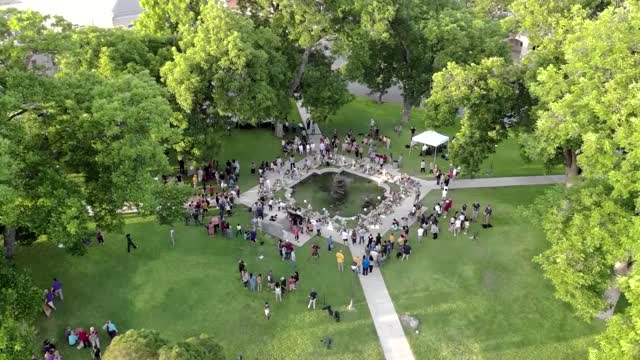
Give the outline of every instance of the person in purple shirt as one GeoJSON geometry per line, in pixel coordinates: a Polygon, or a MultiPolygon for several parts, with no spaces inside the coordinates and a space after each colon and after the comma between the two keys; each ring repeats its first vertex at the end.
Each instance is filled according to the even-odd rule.
{"type": "Polygon", "coordinates": [[[62,288],[62,284],[57,278],[53,278],[52,288],[53,294],[59,298],[60,300],[64,300],[63,292],[62,288]]]}
{"type": "Polygon", "coordinates": [[[45,313],[45,314],[48,318],[51,314],[52,310],[56,310],[56,309],[53,303],[54,297],[54,296],[50,289],[46,289],[45,291],[44,289],[44,300],[43,309],[45,313]]]}

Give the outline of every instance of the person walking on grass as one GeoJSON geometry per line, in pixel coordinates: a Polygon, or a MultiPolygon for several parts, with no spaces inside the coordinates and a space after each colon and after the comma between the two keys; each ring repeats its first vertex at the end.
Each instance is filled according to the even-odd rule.
{"type": "Polygon", "coordinates": [[[175,249],[175,231],[173,227],[171,227],[169,233],[170,243],[175,249]]]}
{"type": "Polygon", "coordinates": [[[264,308],[264,312],[266,320],[270,320],[270,316],[271,310],[270,304],[267,302],[265,302],[264,308]]]}
{"type": "Polygon", "coordinates": [[[275,294],[276,302],[282,302],[282,290],[281,286],[279,282],[276,282],[275,285],[275,291],[274,289],[275,294]]]}
{"type": "Polygon", "coordinates": [[[127,252],[130,253],[131,248],[137,249],[137,247],[133,241],[130,234],[126,234],[127,244],[127,252]]]}
{"type": "Polygon", "coordinates": [[[337,268],[339,272],[343,272],[344,268],[344,256],[341,249],[336,253],[337,267],[337,268]]]}
{"type": "Polygon", "coordinates": [[[292,269],[295,270],[296,268],[296,256],[295,251],[292,250],[290,254],[290,258],[292,265],[292,269]]]}
{"type": "Polygon", "coordinates": [[[411,247],[408,243],[408,242],[404,244],[402,248],[402,260],[408,260],[411,253],[411,247]]]}
{"type": "Polygon", "coordinates": [[[431,224],[431,231],[433,240],[437,240],[439,232],[439,227],[436,221],[431,224]]]}
{"type": "Polygon", "coordinates": [[[308,309],[311,309],[312,306],[315,311],[316,305],[317,295],[318,295],[316,291],[312,288],[309,294],[309,298],[308,309]]]}
{"type": "Polygon", "coordinates": [[[420,165],[420,173],[425,173],[426,171],[426,164],[424,160],[421,160],[420,165]]]}
{"type": "Polygon", "coordinates": [[[60,300],[64,300],[63,292],[62,288],[62,284],[57,278],[53,278],[52,286],[51,288],[54,296],[59,298],[60,300]]]}
{"type": "Polygon", "coordinates": [[[260,272],[256,278],[257,290],[259,292],[263,291],[262,290],[262,285],[263,281],[261,273],[260,272]]]}
{"type": "Polygon", "coordinates": [[[253,273],[250,273],[249,278],[249,287],[250,291],[255,292],[256,290],[256,285],[257,281],[256,278],[253,273]]]}
{"type": "Polygon", "coordinates": [[[101,231],[97,231],[96,238],[98,244],[103,245],[104,243],[104,237],[101,231]]]}

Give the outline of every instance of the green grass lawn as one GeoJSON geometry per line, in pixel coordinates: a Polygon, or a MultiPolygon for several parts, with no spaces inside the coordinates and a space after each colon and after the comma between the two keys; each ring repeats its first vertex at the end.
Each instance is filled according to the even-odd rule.
{"type": "MultiPolygon", "coordinates": [[[[343,172],[341,175],[347,178],[346,197],[342,204],[338,204],[331,198],[331,187],[335,173],[325,173],[318,175],[312,175],[296,185],[294,188],[293,196],[299,206],[306,206],[305,200],[311,204],[313,209],[320,210],[325,208],[329,211],[331,215],[337,214],[344,217],[351,217],[363,213],[363,205],[367,198],[376,205],[381,202],[384,195],[384,189],[373,181],[349,173],[343,172]]],[[[370,206],[367,210],[371,210],[370,206]]]]}
{"type": "MultiPolygon", "coordinates": [[[[53,338],[63,345],[62,334],[66,326],[79,327],[101,326],[107,318],[113,320],[121,332],[134,328],[156,329],[169,340],[176,341],[205,332],[216,337],[230,359],[241,354],[247,359],[382,359],[382,353],[358,280],[354,282],[356,311],[345,311],[351,295],[352,281],[350,272],[338,273],[335,268],[335,255],[326,252],[326,246],[323,242],[320,261],[309,260],[311,242],[297,250],[298,269],[301,277],[301,288],[285,298],[283,303],[275,303],[275,296],[270,292],[252,293],[242,287],[237,270],[237,262],[240,257],[247,262],[249,271],[264,274],[266,287],[266,273],[271,269],[276,276],[291,276],[292,264],[279,260],[273,240],[268,239],[263,246],[251,246],[241,239],[209,238],[202,227],[176,225],[177,246],[172,249],[168,243],[168,229],[148,219],[129,218],[125,231],[131,233],[139,248],[131,254],[126,254],[126,244],[123,234],[107,234],[104,247],[92,246],[84,257],[73,257],[45,241],[17,250],[16,259],[18,265],[30,269],[38,285],[43,288],[49,286],[52,277],[58,277],[64,284],[65,300],[55,302],[59,309],[48,319],[42,314],[38,324],[38,339],[53,338]],[[326,312],[319,309],[324,301],[342,312],[342,321],[337,323],[330,319],[326,312]],[[313,286],[319,293],[318,310],[307,311],[307,294],[313,286]],[[272,304],[272,320],[264,320],[263,309],[265,300],[272,304]],[[321,341],[326,336],[333,337],[333,349],[325,350],[321,341]]],[[[89,359],[89,351],[60,346],[65,360],[89,359]]],[[[244,211],[233,216],[232,223],[248,224],[248,213],[244,211]]],[[[103,348],[108,341],[106,334],[101,332],[103,348]]]]}
{"type": "MultiPolygon", "coordinates": [[[[574,316],[570,307],[554,298],[552,285],[542,277],[541,269],[531,260],[548,246],[540,230],[530,225],[526,219],[519,216],[517,206],[531,203],[545,188],[536,186],[493,189],[454,190],[450,192],[456,211],[465,203],[470,204],[477,200],[484,207],[490,202],[494,211],[493,228],[485,230],[475,223],[471,231],[479,231],[479,241],[473,244],[468,236],[454,237],[447,231],[446,221],[442,220],[440,238],[434,241],[428,238],[421,244],[416,243],[415,226],[411,231],[413,250],[410,260],[403,262],[393,260],[383,268],[383,274],[398,313],[411,313],[422,321],[420,334],[407,333],[416,359],[586,359],[588,347],[593,344],[594,336],[602,330],[603,325],[599,322],[585,323],[574,316]]],[[[430,208],[439,197],[439,192],[430,192],[423,202],[430,208]]]]}
{"type": "MultiPolygon", "coordinates": [[[[408,173],[420,177],[419,168],[420,160],[419,151],[421,146],[416,148],[411,154],[405,147],[410,141],[411,136],[410,129],[413,125],[417,129],[416,134],[426,130],[435,130],[451,137],[456,135],[457,127],[449,127],[438,129],[427,129],[424,124],[424,112],[420,109],[412,109],[409,124],[403,124],[402,132],[398,136],[393,130],[394,126],[401,125],[401,105],[390,103],[379,104],[365,97],[356,97],[352,102],[344,106],[333,116],[328,124],[321,125],[324,135],[331,136],[336,129],[340,135],[344,135],[351,128],[356,134],[368,132],[370,119],[373,118],[381,129],[381,133],[391,138],[391,147],[388,151],[379,147],[379,151],[392,154],[395,160],[402,154],[403,158],[402,170],[408,173]]],[[[495,155],[491,156],[483,163],[480,171],[475,177],[492,177],[537,175],[562,173],[562,168],[558,167],[547,171],[542,163],[536,162],[529,163],[523,160],[520,155],[520,147],[516,140],[510,138],[498,145],[495,155]]],[[[448,168],[450,164],[438,156],[437,163],[442,168],[448,168]]],[[[434,156],[428,156],[425,159],[427,166],[434,156]]],[[[463,178],[467,175],[463,171],[463,178]]]]}

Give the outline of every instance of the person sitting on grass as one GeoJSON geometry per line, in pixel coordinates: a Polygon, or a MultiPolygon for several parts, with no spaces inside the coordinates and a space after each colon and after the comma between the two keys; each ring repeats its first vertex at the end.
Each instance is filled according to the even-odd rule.
{"type": "Polygon", "coordinates": [[[111,320],[107,320],[103,327],[107,332],[110,338],[113,339],[118,333],[117,329],[115,325],[111,320]]]}
{"type": "Polygon", "coordinates": [[[91,346],[89,338],[89,336],[86,331],[82,328],[77,329],[77,330],[79,342],[77,348],[77,349],[81,349],[90,347],[91,346]]]}
{"type": "Polygon", "coordinates": [[[74,346],[76,345],[78,341],[78,337],[76,331],[68,327],[65,331],[65,337],[67,340],[69,346],[74,346]]]}
{"type": "Polygon", "coordinates": [[[94,360],[98,360],[102,359],[101,354],[101,349],[97,346],[94,345],[92,349],[92,353],[94,358],[94,360]]]}
{"type": "Polygon", "coordinates": [[[89,340],[91,344],[92,347],[100,347],[100,343],[98,333],[94,327],[90,327],[89,336],[89,340]]]}

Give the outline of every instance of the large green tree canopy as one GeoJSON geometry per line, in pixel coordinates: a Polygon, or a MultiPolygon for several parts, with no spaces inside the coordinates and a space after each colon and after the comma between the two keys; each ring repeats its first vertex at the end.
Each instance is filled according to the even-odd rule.
{"type": "Polygon", "coordinates": [[[200,20],[200,24],[194,34],[187,35],[180,41],[196,44],[190,47],[184,46],[184,52],[175,51],[175,59],[164,66],[161,72],[169,90],[175,95],[178,102],[185,111],[190,112],[196,107],[201,111],[212,117],[233,116],[247,122],[285,117],[289,107],[288,96],[284,90],[289,82],[287,63],[281,52],[280,40],[269,29],[256,27],[250,20],[212,2],[204,7],[200,20]]]}
{"type": "MultiPolygon", "coordinates": [[[[176,60],[166,67],[164,78],[184,108],[201,113],[200,119],[210,123],[212,114],[237,117],[242,121],[266,120],[270,118],[283,119],[288,113],[284,109],[286,97],[301,95],[315,120],[324,120],[350,99],[346,89],[346,82],[341,73],[327,65],[335,60],[329,49],[336,43],[349,44],[355,33],[365,33],[373,37],[385,37],[389,19],[393,16],[396,5],[390,0],[363,1],[339,0],[317,1],[239,0],[237,9],[231,10],[214,1],[165,1],[147,0],[140,3],[146,11],[136,25],[141,31],[159,34],[171,33],[180,39],[175,48],[176,60]],[[242,106],[240,99],[248,99],[258,106],[242,106]],[[219,83],[223,80],[236,89],[226,89],[219,83]],[[264,61],[266,55],[269,60],[265,68],[264,61]],[[215,91],[215,99],[207,99],[215,91]],[[203,59],[207,61],[203,69],[203,59]]],[[[334,46],[337,51],[345,46],[334,46]]]]}
{"type": "Polygon", "coordinates": [[[179,133],[171,127],[172,111],[165,90],[146,72],[115,73],[105,76],[99,72],[77,68],[59,73],[54,77],[41,75],[39,69],[13,59],[35,53],[47,54],[55,59],[56,55],[75,51],[69,43],[71,28],[45,16],[30,12],[23,13],[11,10],[1,13],[3,37],[17,40],[0,43],[3,64],[0,68],[0,143],[3,148],[3,161],[9,162],[10,176],[0,176],[0,223],[5,225],[5,256],[12,256],[15,228],[23,228],[75,251],[82,251],[81,242],[93,225],[107,229],[117,228],[123,221],[116,213],[125,203],[150,204],[153,198],[154,177],[168,167],[164,149],[178,140],[179,133]],[[50,43],[42,46],[42,38],[49,38],[50,43]],[[23,18],[38,19],[24,23],[23,18]],[[18,40],[21,46],[14,46],[18,40]]]}
{"type": "Polygon", "coordinates": [[[7,264],[4,259],[0,259],[0,360],[8,360],[29,358],[34,340],[35,327],[34,329],[35,316],[42,301],[42,293],[34,287],[31,279],[26,273],[17,270],[7,264]]]}
{"type": "Polygon", "coordinates": [[[584,181],[568,191],[569,206],[555,210],[544,218],[547,237],[553,246],[536,260],[545,268],[545,274],[556,286],[558,296],[573,305],[579,314],[587,318],[607,309],[610,305],[601,297],[607,287],[620,287],[631,305],[609,322],[606,332],[599,340],[600,348],[591,352],[593,359],[634,359],[640,356],[640,294],[638,286],[638,269],[633,265],[640,250],[638,239],[640,224],[638,217],[640,206],[640,154],[637,146],[640,136],[638,117],[640,110],[640,72],[637,40],[640,36],[640,8],[635,0],[620,7],[610,7],[593,19],[581,19],[572,23],[576,30],[563,44],[564,64],[558,66],[552,65],[540,71],[532,90],[545,106],[539,112],[534,137],[551,147],[573,140],[581,144],[577,159],[584,181]],[[614,273],[615,264],[624,269],[614,273]]]}
{"type": "Polygon", "coordinates": [[[389,23],[387,35],[383,37],[371,38],[368,34],[356,33],[359,35],[349,49],[348,63],[345,70],[350,77],[366,84],[373,89],[384,90],[380,87],[398,83],[402,89],[403,103],[403,120],[408,121],[410,110],[431,94],[432,76],[451,62],[462,64],[476,62],[488,56],[507,56],[507,49],[505,43],[506,34],[502,32],[498,22],[488,17],[480,15],[456,1],[427,2],[415,0],[403,0],[398,2],[398,7],[389,23]]]}

